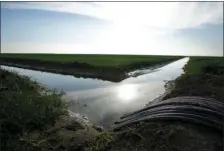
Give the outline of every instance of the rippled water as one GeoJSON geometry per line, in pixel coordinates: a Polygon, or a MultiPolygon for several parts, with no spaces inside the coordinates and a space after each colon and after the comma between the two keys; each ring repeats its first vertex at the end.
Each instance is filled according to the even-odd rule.
{"type": "Polygon", "coordinates": [[[148,103],[165,92],[165,88],[164,87],[165,81],[173,80],[180,76],[183,72],[183,69],[182,69],[189,59],[190,58],[184,58],[152,71],[153,70],[142,71],[146,74],[135,77],[131,77],[122,81],[118,83],[109,82],[96,79],[85,78],[77,78],[73,76],[63,75],[50,73],[18,68],[13,67],[1,66],[3,68],[10,71],[15,71],[22,75],[28,76],[46,86],[49,88],[66,91],[66,95],[62,97],[68,101],[69,101],[69,109],[74,112],[78,113],[82,116],[87,116],[92,123],[106,127],[110,126],[121,116],[125,113],[134,111],[142,108],[148,103]]]}

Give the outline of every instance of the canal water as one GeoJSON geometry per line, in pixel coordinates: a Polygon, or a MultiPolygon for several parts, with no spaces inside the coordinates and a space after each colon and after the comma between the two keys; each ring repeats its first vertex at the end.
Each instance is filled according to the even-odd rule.
{"type": "Polygon", "coordinates": [[[165,90],[164,84],[165,86],[166,81],[174,80],[182,74],[184,73],[183,69],[184,65],[188,62],[189,58],[184,58],[177,61],[171,63],[159,68],[151,70],[149,69],[141,70],[137,70],[134,72],[145,73],[136,77],[131,77],[124,80],[118,83],[96,79],[86,78],[77,78],[73,76],[56,74],[52,73],[31,70],[13,67],[3,66],[0,67],[9,71],[15,71],[19,74],[28,76],[40,83],[51,89],[55,89],[59,91],[63,90],[66,94],[62,97],[69,103],[69,110],[79,115],[79,116],[88,117],[88,120],[97,125],[101,125],[106,128],[108,128],[124,114],[130,112],[135,111],[139,109],[144,108],[146,104],[163,94],[165,90]]]}

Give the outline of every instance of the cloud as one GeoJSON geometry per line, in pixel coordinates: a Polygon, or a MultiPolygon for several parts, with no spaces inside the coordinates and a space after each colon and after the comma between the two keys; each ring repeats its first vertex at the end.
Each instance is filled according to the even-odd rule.
{"type": "Polygon", "coordinates": [[[200,27],[205,24],[218,24],[223,23],[223,2],[15,2],[17,3],[10,2],[6,2],[1,4],[3,8],[20,9],[35,9],[53,11],[71,13],[80,14],[111,21],[115,24],[119,24],[133,26],[143,26],[151,28],[167,30],[173,30],[191,28],[196,28],[200,27]]]}

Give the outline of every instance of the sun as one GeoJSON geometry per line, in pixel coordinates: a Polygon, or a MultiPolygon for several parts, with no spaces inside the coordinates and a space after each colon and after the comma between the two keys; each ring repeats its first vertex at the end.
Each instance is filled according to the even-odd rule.
{"type": "Polygon", "coordinates": [[[120,98],[122,101],[127,102],[128,102],[134,99],[137,95],[137,86],[134,84],[123,84],[119,86],[117,90],[117,94],[118,98],[120,98]]]}

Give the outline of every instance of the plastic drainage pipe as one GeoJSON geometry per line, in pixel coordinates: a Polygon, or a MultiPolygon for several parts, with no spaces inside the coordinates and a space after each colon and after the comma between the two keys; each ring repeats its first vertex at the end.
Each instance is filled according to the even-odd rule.
{"type": "Polygon", "coordinates": [[[151,103],[153,104],[149,106],[140,110],[127,114],[126,114],[120,118],[122,119],[133,115],[150,109],[153,108],[166,105],[173,105],[174,107],[178,105],[189,105],[198,106],[213,110],[217,110],[216,111],[221,113],[224,114],[224,104],[215,100],[211,99],[204,98],[200,97],[176,97],[178,98],[173,98],[159,102],[155,103],[151,103]]]}
{"type": "Polygon", "coordinates": [[[221,113],[214,110],[202,108],[202,107],[193,106],[189,106],[183,105],[185,106],[175,106],[177,107],[169,106],[164,106],[155,108],[138,113],[123,119],[124,120],[122,120],[115,122],[115,124],[119,124],[127,121],[139,118],[146,116],[152,115],[158,113],[176,112],[183,113],[189,113],[197,115],[201,115],[205,116],[219,120],[222,120],[224,118],[224,114],[221,113]]]}
{"type": "Polygon", "coordinates": [[[159,120],[171,120],[186,121],[198,124],[203,124],[201,125],[212,127],[216,129],[221,130],[224,128],[224,103],[215,100],[210,98],[183,96],[185,97],[178,97],[158,102],[152,103],[148,106],[138,111],[127,114],[120,118],[124,120],[122,120],[115,123],[116,124],[113,130],[117,130],[125,126],[138,122],[150,120],[158,121],[159,120]]]}
{"type": "Polygon", "coordinates": [[[168,110],[173,109],[173,110],[177,109],[181,109],[183,111],[189,111],[187,110],[191,111],[191,110],[196,112],[197,111],[208,113],[213,115],[213,114],[220,117],[224,116],[224,113],[220,112],[216,110],[214,110],[210,108],[205,108],[200,106],[196,106],[187,104],[173,105],[167,104],[169,105],[157,106],[153,108],[151,108],[147,110],[142,111],[132,115],[126,117],[121,120],[121,121],[124,120],[135,117],[140,116],[145,116],[143,115],[148,114],[155,111],[166,110],[168,110]]]}
{"type": "Polygon", "coordinates": [[[135,123],[143,121],[161,121],[168,120],[168,121],[172,120],[185,121],[197,124],[200,124],[205,126],[214,128],[222,131],[223,125],[223,121],[218,122],[218,121],[210,119],[206,117],[204,117],[197,115],[192,114],[178,113],[159,113],[161,114],[150,115],[152,116],[147,116],[137,119],[128,121],[121,124],[116,125],[113,129],[115,131],[119,130],[120,129],[125,126],[128,126],[135,123]]]}

